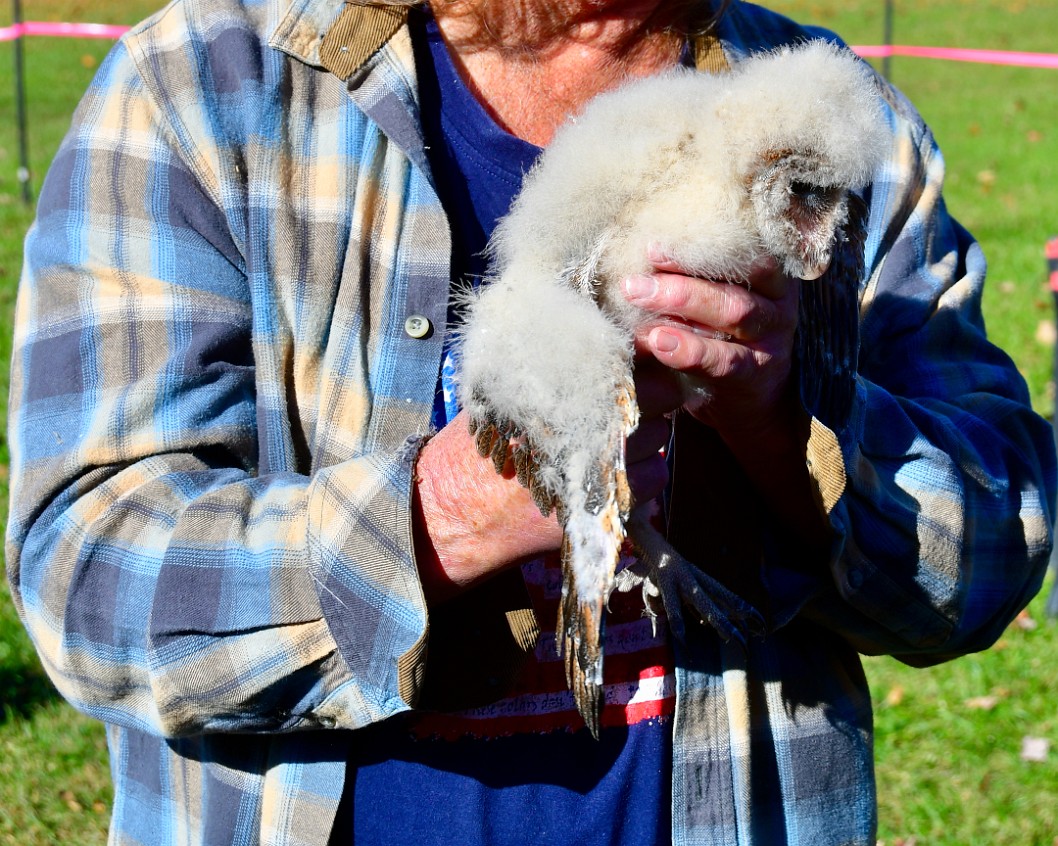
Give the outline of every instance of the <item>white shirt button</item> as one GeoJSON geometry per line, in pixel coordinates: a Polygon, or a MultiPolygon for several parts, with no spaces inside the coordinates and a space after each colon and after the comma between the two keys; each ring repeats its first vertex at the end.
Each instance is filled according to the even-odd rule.
{"type": "Polygon", "coordinates": [[[429,319],[422,315],[414,314],[407,317],[404,324],[405,333],[412,338],[419,339],[427,336],[430,332],[432,327],[429,319]]]}

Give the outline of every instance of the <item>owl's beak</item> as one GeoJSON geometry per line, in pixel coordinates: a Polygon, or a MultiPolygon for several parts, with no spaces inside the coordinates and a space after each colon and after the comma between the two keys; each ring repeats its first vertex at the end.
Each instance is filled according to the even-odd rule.
{"type": "Polygon", "coordinates": [[[813,262],[804,261],[801,266],[799,278],[804,281],[812,281],[821,277],[829,268],[831,261],[831,251],[827,250],[821,255],[812,256],[817,260],[813,262]]]}

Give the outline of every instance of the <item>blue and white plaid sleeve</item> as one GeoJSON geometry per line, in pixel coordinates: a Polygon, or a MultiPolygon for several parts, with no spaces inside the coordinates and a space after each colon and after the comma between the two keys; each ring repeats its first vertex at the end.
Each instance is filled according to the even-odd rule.
{"type": "Polygon", "coordinates": [[[1009,357],[987,341],[980,309],[986,266],[979,244],[948,214],[941,193],[945,164],[931,133],[902,95],[886,88],[894,140],[891,161],[875,179],[870,194],[872,223],[867,249],[868,280],[861,299],[861,344],[858,395],[841,446],[847,480],[845,493],[830,516],[841,537],[832,567],[833,587],[808,608],[810,614],[841,631],[863,653],[891,653],[910,663],[925,664],[989,646],[1039,588],[1050,549],[1055,497],[1055,460],[1051,426],[1032,411],[1025,384],[1009,357]]]}
{"type": "MultiPolygon", "coordinates": [[[[1040,587],[1052,538],[1056,480],[1054,438],[1049,424],[1033,412],[1025,383],[1010,358],[987,340],[980,304],[987,266],[979,244],[948,213],[942,194],[946,166],[933,135],[910,101],[878,77],[892,139],[890,155],[869,188],[870,223],[866,251],[866,280],[861,289],[859,379],[851,416],[838,439],[817,425],[809,442],[809,458],[837,536],[828,573],[806,579],[802,568],[778,566],[772,584],[789,584],[791,596],[779,597],[788,620],[797,610],[840,633],[865,654],[890,653],[912,663],[929,663],[989,646],[1040,587]]],[[[734,57],[810,38],[841,39],[825,30],[803,27],[763,8],[742,1],[721,21],[720,31],[727,53],[734,57]]]]}
{"type": "MultiPolygon", "coordinates": [[[[52,680],[72,703],[104,721],[166,735],[356,727],[407,709],[425,636],[426,612],[413,560],[409,506],[414,448],[403,441],[428,415],[437,371],[379,339],[389,311],[404,305],[391,273],[369,267],[369,261],[391,266],[401,228],[382,220],[361,263],[372,281],[357,289],[340,271],[347,256],[313,246],[342,244],[350,225],[341,215],[352,180],[386,209],[386,192],[407,190],[376,146],[370,150],[384,177],[320,145],[318,138],[365,137],[341,81],[331,77],[289,111],[305,146],[278,148],[280,73],[302,74],[288,84],[315,85],[313,71],[290,68],[242,22],[213,16],[220,33],[206,52],[175,6],[115,48],[86,95],[41,193],[38,221],[28,239],[17,311],[10,413],[12,472],[7,561],[18,606],[52,680]],[[250,185],[271,186],[277,194],[239,196],[250,185]],[[268,179],[246,179],[253,168],[273,168],[268,179]],[[340,300],[355,294],[368,304],[362,311],[340,300]],[[335,311],[334,321],[319,320],[321,308],[335,311]],[[394,367],[398,351],[410,374],[394,367]],[[310,121],[297,108],[315,109],[310,121]]],[[[424,361],[436,362],[436,350],[420,345],[424,361]]]]}

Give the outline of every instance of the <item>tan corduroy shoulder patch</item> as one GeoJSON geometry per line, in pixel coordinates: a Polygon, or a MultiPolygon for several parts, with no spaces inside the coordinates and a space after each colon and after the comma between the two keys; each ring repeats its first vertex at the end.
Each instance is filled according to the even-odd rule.
{"type": "Polygon", "coordinates": [[[812,416],[806,454],[809,472],[815,483],[821,506],[828,516],[844,492],[847,480],[843,456],[836,434],[816,418],[812,416]]]}
{"type": "Polygon", "coordinates": [[[404,25],[408,16],[408,7],[354,5],[347,2],[339,15],[324,37],[320,49],[321,64],[329,71],[342,79],[346,79],[358,69],[404,25]]]}
{"type": "Polygon", "coordinates": [[[712,31],[696,37],[693,43],[695,66],[699,71],[711,73],[721,73],[730,70],[730,66],[725,55],[720,41],[712,31]]]}

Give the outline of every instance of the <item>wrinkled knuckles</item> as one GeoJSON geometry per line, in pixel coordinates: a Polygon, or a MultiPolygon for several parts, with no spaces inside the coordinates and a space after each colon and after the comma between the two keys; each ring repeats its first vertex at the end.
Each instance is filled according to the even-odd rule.
{"type": "Polygon", "coordinates": [[[697,368],[707,374],[711,379],[720,381],[737,380],[748,377],[756,369],[757,365],[752,352],[739,345],[722,341],[703,341],[701,353],[697,362],[697,368]]]}
{"type": "Polygon", "coordinates": [[[759,324],[764,320],[762,307],[745,289],[728,283],[721,283],[717,288],[716,296],[717,300],[715,325],[741,337],[746,336],[748,328],[759,324]]]}

